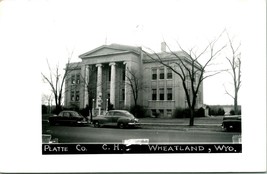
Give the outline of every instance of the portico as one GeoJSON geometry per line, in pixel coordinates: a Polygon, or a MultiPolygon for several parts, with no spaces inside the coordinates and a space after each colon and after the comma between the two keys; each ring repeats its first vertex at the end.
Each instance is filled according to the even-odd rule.
{"type": "Polygon", "coordinates": [[[85,108],[88,104],[88,100],[94,100],[93,105],[95,109],[101,108],[101,110],[105,110],[109,108],[118,109],[122,109],[129,108],[133,102],[132,101],[132,94],[131,90],[127,76],[129,75],[128,71],[130,71],[134,68],[136,69],[140,68],[141,61],[140,49],[137,47],[133,47],[114,44],[109,45],[104,45],[83,54],[79,56],[82,60],[82,66],[81,70],[84,75],[85,83],[89,84],[92,89],[96,89],[90,95],[86,89],[86,86],[84,86],[83,99],[80,103],[80,107],[85,108]],[[94,71],[90,71],[90,69],[94,69],[94,71]]]}
{"type": "Polygon", "coordinates": [[[109,108],[118,109],[122,109],[130,106],[131,102],[131,98],[132,98],[127,76],[129,72],[128,72],[131,68],[131,63],[128,61],[121,61],[117,62],[106,62],[95,64],[88,64],[84,65],[84,71],[85,83],[90,85],[90,89],[95,88],[96,90],[95,95],[90,97],[85,85],[84,96],[84,108],[88,103],[88,98],[94,99],[95,103],[94,104],[94,108],[97,109],[101,108],[101,110],[105,110],[109,108]],[[96,68],[94,72],[88,70],[94,68],[96,68]],[[96,77],[91,77],[94,76],[96,77]]]}

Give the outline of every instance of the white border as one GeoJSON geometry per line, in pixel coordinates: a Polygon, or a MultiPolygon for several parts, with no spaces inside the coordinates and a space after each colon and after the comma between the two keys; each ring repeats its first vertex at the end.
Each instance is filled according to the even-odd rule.
{"type": "MultiPolygon", "coordinates": [[[[41,126],[40,109],[41,78],[39,68],[41,66],[38,60],[39,53],[33,49],[38,49],[38,45],[34,48],[27,48],[27,36],[21,36],[13,33],[20,38],[12,38],[1,46],[9,46],[13,43],[19,43],[21,47],[17,47],[12,50],[1,50],[2,61],[0,70],[1,78],[1,110],[0,133],[1,137],[0,150],[0,172],[126,172],[184,172],[188,171],[193,172],[255,172],[266,171],[266,33],[266,22],[264,1],[251,1],[247,0],[247,5],[248,15],[244,17],[244,31],[241,32],[245,39],[242,43],[243,75],[243,99],[242,103],[243,121],[243,130],[242,134],[243,150],[242,154],[159,154],[137,155],[78,155],[44,156],[41,153],[41,126]]],[[[33,35],[38,42],[38,33],[33,33],[33,35]]],[[[25,29],[22,23],[20,29],[25,29]]],[[[14,32],[11,28],[10,32],[14,32]]]]}

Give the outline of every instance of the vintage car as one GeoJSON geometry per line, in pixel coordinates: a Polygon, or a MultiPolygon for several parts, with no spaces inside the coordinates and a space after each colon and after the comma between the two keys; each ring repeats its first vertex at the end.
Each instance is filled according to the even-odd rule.
{"type": "Polygon", "coordinates": [[[50,134],[42,134],[42,143],[47,144],[54,143],[58,143],[58,139],[56,138],[52,138],[52,135],[50,134]]]}
{"type": "Polygon", "coordinates": [[[225,116],[223,117],[222,128],[226,130],[227,131],[241,131],[241,115],[234,115],[230,116],[225,116]]]}
{"type": "Polygon", "coordinates": [[[72,125],[77,125],[86,124],[87,122],[85,118],[86,117],[84,117],[77,112],[75,111],[62,111],[57,115],[51,116],[49,117],[49,121],[50,125],[62,124],[67,125],[65,124],[72,125]]]}
{"type": "Polygon", "coordinates": [[[131,127],[140,126],[140,124],[138,121],[138,119],[133,116],[130,112],[123,110],[110,110],[104,115],[100,115],[93,118],[93,123],[94,127],[101,127],[102,125],[111,126],[116,126],[120,128],[131,127]]]}

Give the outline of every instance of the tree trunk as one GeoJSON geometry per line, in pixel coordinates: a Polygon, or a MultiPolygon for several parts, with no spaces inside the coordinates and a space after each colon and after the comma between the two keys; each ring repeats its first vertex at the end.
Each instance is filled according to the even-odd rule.
{"type": "Polygon", "coordinates": [[[92,109],[89,110],[90,116],[90,121],[92,124],[93,119],[92,121],[93,114],[92,116],[92,109]]]}
{"type": "Polygon", "coordinates": [[[238,113],[238,103],[237,92],[235,92],[234,103],[234,112],[236,116],[238,113]]]}
{"type": "Polygon", "coordinates": [[[55,110],[55,114],[59,114],[61,111],[62,110],[61,105],[57,104],[55,110]]]}
{"type": "Polygon", "coordinates": [[[194,126],[194,108],[190,108],[190,121],[189,126],[194,126]]]}
{"type": "Polygon", "coordinates": [[[93,106],[92,102],[93,102],[91,97],[89,96],[93,96],[92,95],[88,89],[88,94],[90,94],[88,97],[88,108],[90,117],[90,121],[92,124],[92,116],[93,118],[92,112],[93,106]]]}

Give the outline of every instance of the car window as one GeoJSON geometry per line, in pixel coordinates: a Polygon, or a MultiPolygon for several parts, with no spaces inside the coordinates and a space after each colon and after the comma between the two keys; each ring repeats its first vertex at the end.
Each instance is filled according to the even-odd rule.
{"type": "Polygon", "coordinates": [[[58,116],[62,116],[61,117],[63,116],[63,112],[60,112],[58,116]]]}
{"type": "Polygon", "coordinates": [[[71,112],[71,116],[76,117],[80,116],[79,113],[75,112],[71,112]]]}
{"type": "Polygon", "coordinates": [[[65,117],[70,117],[70,113],[68,112],[64,112],[63,115],[65,117]]]}
{"type": "Polygon", "coordinates": [[[130,118],[134,117],[132,114],[126,111],[124,111],[122,112],[125,117],[132,117],[130,118]]]}
{"type": "Polygon", "coordinates": [[[108,111],[110,112],[107,112],[106,116],[113,116],[114,112],[112,111],[108,111]]]}
{"type": "Polygon", "coordinates": [[[114,112],[114,116],[125,116],[125,114],[121,112],[116,112],[118,111],[114,112]]]}

